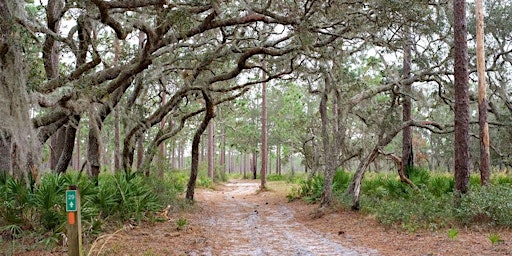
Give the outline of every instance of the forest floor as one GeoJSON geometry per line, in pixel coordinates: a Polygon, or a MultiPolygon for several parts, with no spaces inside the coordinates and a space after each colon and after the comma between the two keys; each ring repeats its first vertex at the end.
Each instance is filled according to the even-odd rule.
{"type": "Polygon", "coordinates": [[[185,210],[168,212],[168,222],[125,228],[96,241],[89,255],[463,255],[512,255],[512,230],[460,230],[455,238],[449,239],[448,230],[408,232],[400,229],[385,227],[372,217],[347,210],[338,210],[327,212],[320,218],[312,218],[319,206],[301,201],[288,202],[286,196],[291,186],[283,182],[269,182],[269,191],[259,192],[259,181],[233,180],[212,189],[197,189],[195,196],[197,201],[194,207],[185,210]],[[497,232],[504,241],[493,245],[487,236],[497,232]]]}

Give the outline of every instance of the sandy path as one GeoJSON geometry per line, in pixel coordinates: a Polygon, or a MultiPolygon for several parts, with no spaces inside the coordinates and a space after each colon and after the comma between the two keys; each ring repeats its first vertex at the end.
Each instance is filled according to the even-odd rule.
{"type": "Polygon", "coordinates": [[[226,184],[217,190],[213,191],[204,190],[197,194],[197,200],[205,204],[207,215],[200,224],[211,236],[207,247],[191,252],[190,255],[316,255],[378,255],[369,250],[365,250],[348,248],[335,241],[334,237],[313,231],[303,224],[299,223],[294,217],[295,213],[286,206],[286,199],[275,195],[272,191],[256,194],[259,184],[254,182],[247,182],[233,181],[226,184]]]}

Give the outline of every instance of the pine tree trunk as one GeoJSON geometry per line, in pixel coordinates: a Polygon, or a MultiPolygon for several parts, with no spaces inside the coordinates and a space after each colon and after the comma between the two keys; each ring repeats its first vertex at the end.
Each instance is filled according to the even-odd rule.
{"type": "Polygon", "coordinates": [[[258,157],[258,154],[255,150],[252,155],[253,156],[252,159],[252,167],[251,165],[253,175],[253,179],[257,179],[257,165],[258,165],[257,161],[258,157]]]}
{"type": "Polygon", "coordinates": [[[488,185],[490,181],[490,153],[489,128],[487,118],[487,100],[486,91],[485,68],[484,34],[484,26],[483,7],[482,0],[476,0],[477,28],[477,61],[478,83],[478,100],[479,120],[480,142],[480,160],[479,167],[481,178],[481,185],[488,185]]]}
{"type": "MultiPolygon", "coordinates": [[[[268,160],[268,156],[267,133],[267,83],[263,81],[262,86],[262,93],[261,116],[261,164],[260,177],[261,181],[260,188],[262,190],[266,188],[266,179],[268,160]]],[[[266,79],[266,75],[264,74],[263,79],[266,79]]]]}
{"type": "MultiPolygon", "coordinates": [[[[402,158],[401,165],[398,169],[400,178],[403,180],[406,178],[409,178],[409,170],[414,167],[413,149],[412,130],[412,126],[408,126],[403,129],[402,134],[402,158]]],[[[403,79],[409,79],[411,75],[411,52],[412,50],[410,38],[411,34],[410,29],[406,29],[405,36],[406,40],[406,44],[404,48],[403,65],[403,73],[402,75],[403,79]]],[[[413,83],[407,83],[403,85],[403,104],[402,121],[406,122],[412,119],[412,101],[410,96],[412,91],[411,88],[413,83]]]]}
{"type": "Polygon", "coordinates": [[[208,175],[210,179],[214,179],[215,163],[215,142],[214,138],[215,126],[213,121],[210,121],[208,128],[208,175]]]}

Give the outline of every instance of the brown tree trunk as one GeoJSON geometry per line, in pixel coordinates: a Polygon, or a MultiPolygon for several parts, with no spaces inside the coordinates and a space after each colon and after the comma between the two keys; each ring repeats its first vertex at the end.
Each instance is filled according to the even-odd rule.
{"type": "Polygon", "coordinates": [[[339,125],[338,121],[339,121],[338,95],[332,84],[331,78],[329,73],[324,73],[324,88],[321,97],[319,109],[321,121],[321,134],[323,147],[324,161],[324,184],[320,206],[323,207],[330,206],[333,200],[332,185],[334,175],[338,166],[338,156],[339,152],[338,147],[340,138],[339,125]],[[332,103],[333,119],[331,123],[328,114],[328,110],[329,96],[332,92],[333,96],[332,103]],[[330,128],[332,136],[330,136],[329,131],[330,126],[330,128]]]}
{"type": "Polygon", "coordinates": [[[186,193],[186,199],[193,201],[194,199],[194,194],[195,184],[197,179],[199,164],[199,146],[202,135],[206,129],[209,123],[215,116],[214,109],[214,105],[209,95],[204,91],[202,91],[203,97],[205,101],[206,111],[203,120],[200,125],[197,129],[194,135],[192,143],[192,149],[191,158],[192,156],[191,165],[191,171],[186,193]]]}
{"type": "MultiPolygon", "coordinates": [[[[261,116],[261,164],[260,177],[261,181],[260,188],[262,190],[266,189],[266,179],[268,160],[268,156],[267,133],[267,83],[263,81],[262,86],[262,93],[261,116]]],[[[266,79],[266,75],[264,74],[263,79],[266,79]]]]}
{"type": "Polygon", "coordinates": [[[248,154],[245,152],[243,152],[243,178],[246,179],[247,177],[247,173],[246,171],[248,167],[247,161],[249,160],[247,160],[248,154]]]}
{"type": "Polygon", "coordinates": [[[483,7],[482,0],[476,0],[477,28],[476,27],[477,35],[477,61],[478,83],[478,100],[479,120],[480,142],[480,160],[479,167],[481,178],[481,185],[488,185],[490,181],[490,153],[489,130],[487,118],[487,101],[486,92],[485,69],[484,33],[484,28],[483,7]]]}
{"type": "Polygon", "coordinates": [[[64,142],[62,146],[63,150],[62,151],[57,165],[55,168],[55,173],[65,173],[72,159],[73,153],[73,149],[75,145],[75,141],[76,133],[80,119],[80,116],[76,115],[72,117],[68,123],[67,127],[61,127],[66,129],[65,130],[64,142]]]}
{"type": "MultiPolygon", "coordinates": [[[[143,134],[137,138],[137,147],[136,151],[137,155],[136,154],[137,163],[136,165],[137,169],[140,169],[142,164],[144,153],[144,145],[145,135],[143,134]]],[[[149,176],[149,169],[146,175],[149,176]]]]}
{"type": "Polygon", "coordinates": [[[180,165],[180,169],[186,168],[185,167],[185,147],[183,145],[185,142],[186,141],[182,140],[179,146],[180,148],[180,160],[179,158],[180,165]]]}
{"type": "Polygon", "coordinates": [[[470,116],[469,111],[468,59],[467,35],[466,12],[466,0],[453,0],[454,16],[454,56],[455,100],[455,116],[454,127],[455,131],[454,140],[454,162],[455,184],[455,190],[460,193],[464,194],[468,191],[469,183],[470,166],[469,133],[469,120],[470,116]]]}
{"type": "Polygon", "coordinates": [[[361,186],[364,175],[369,165],[374,161],[378,154],[378,147],[375,147],[369,155],[362,161],[360,163],[349,186],[348,190],[348,194],[352,196],[352,210],[359,210],[360,206],[360,200],[361,186]]]}
{"type": "Polygon", "coordinates": [[[225,125],[221,126],[221,136],[220,149],[219,164],[222,169],[223,172],[227,171],[226,170],[226,142],[225,129],[225,125]]]}
{"type": "Polygon", "coordinates": [[[277,175],[281,175],[281,148],[279,144],[277,145],[276,154],[276,173],[277,175]]]}
{"type": "MultiPolygon", "coordinates": [[[[158,164],[157,173],[158,177],[163,178],[164,176],[164,169],[166,165],[166,152],[165,141],[164,141],[159,144],[158,164]]],[[[161,106],[165,105],[166,99],[166,97],[165,88],[161,88],[164,90],[161,93],[161,106]]],[[[165,128],[166,120],[164,117],[160,122],[160,130],[166,129],[165,128]]],[[[164,87],[163,83],[161,87],[164,87]]]]}
{"type": "MultiPolygon", "coordinates": [[[[412,127],[407,125],[402,132],[402,155],[401,168],[398,168],[400,178],[403,182],[405,180],[401,177],[409,178],[409,173],[410,169],[414,167],[413,145],[412,134],[412,127]]],[[[406,44],[404,48],[403,65],[403,79],[409,79],[411,75],[411,40],[410,36],[411,34],[410,29],[406,29],[407,31],[405,32],[406,44]]],[[[403,110],[402,121],[406,122],[412,119],[412,101],[410,96],[411,92],[412,83],[407,83],[403,85],[403,110]]]]}
{"type": "MultiPolygon", "coordinates": [[[[65,149],[66,129],[65,125],[58,129],[56,133],[51,136],[50,141],[50,169],[56,172],[56,170],[60,157],[65,149]]],[[[66,124],[69,125],[69,122],[66,124]]]]}
{"type": "Polygon", "coordinates": [[[209,178],[213,180],[215,173],[214,175],[215,167],[215,142],[214,138],[215,126],[213,120],[209,122],[208,131],[208,163],[207,161],[208,167],[208,174],[209,178]]]}
{"type": "Polygon", "coordinates": [[[253,179],[257,179],[257,165],[258,165],[257,161],[258,157],[258,154],[255,150],[252,155],[252,163],[251,167],[253,175],[253,179]]]}
{"type": "Polygon", "coordinates": [[[101,161],[100,163],[101,152],[100,154],[101,130],[103,125],[101,119],[96,115],[90,116],[89,127],[88,142],[87,155],[89,170],[91,177],[95,182],[97,186],[98,182],[98,178],[100,171],[101,161]]]}
{"type": "MultiPolygon", "coordinates": [[[[121,155],[120,142],[121,144],[120,135],[120,111],[119,107],[115,107],[117,108],[114,108],[114,171],[116,172],[120,171],[121,167],[121,155]]],[[[114,48],[115,52],[114,59],[114,65],[118,65],[118,61],[120,56],[120,45],[119,40],[116,36],[114,39],[114,48]]]]}

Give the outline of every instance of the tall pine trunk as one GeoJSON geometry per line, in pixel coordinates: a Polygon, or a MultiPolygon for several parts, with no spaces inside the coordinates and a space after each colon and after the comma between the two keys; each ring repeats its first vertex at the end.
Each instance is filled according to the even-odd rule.
{"type": "MultiPolygon", "coordinates": [[[[409,178],[409,170],[414,167],[412,128],[411,126],[408,126],[403,129],[402,134],[402,154],[401,165],[399,168],[399,175],[402,181],[409,178]]],[[[406,43],[404,48],[403,63],[403,79],[409,79],[411,75],[411,57],[412,49],[411,34],[410,29],[407,28],[405,34],[406,43]]],[[[406,122],[412,119],[412,101],[410,96],[412,91],[412,83],[408,82],[403,85],[403,106],[402,121],[406,122]]]]}
{"type": "MultiPolygon", "coordinates": [[[[260,177],[261,181],[260,188],[262,190],[266,188],[266,178],[268,163],[268,156],[267,133],[267,83],[263,81],[262,86],[262,93],[261,116],[261,164],[260,177]]],[[[263,79],[266,79],[266,75],[264,74],[263,79]]]]}
{"type": "Polygon", "coordinates": [[[215,174],[214,175],[215,167],[215,142],[214,138],[215,126],[213,121],[212,120],[209,124],[208,129],[208,163],[207,161],[208,167],[208,175],[210,179],[213,179],[215,174]]]}
{"type": "Polygon", "coordinates": [[[477,35],[477,61],[478,83],[478,100],[479,120],[480,142],[480,161],[479,166],[481,177],[481,185],[488,185],[490,181],[490,153],[489,130],[487,118],[487,101],[486,92],[485,69],[484,33],[484,24],[482,0],[476,0],[477,28],[476,27],[477,35]]]}

